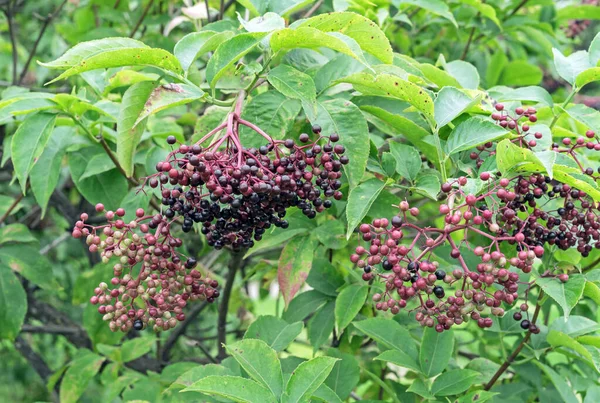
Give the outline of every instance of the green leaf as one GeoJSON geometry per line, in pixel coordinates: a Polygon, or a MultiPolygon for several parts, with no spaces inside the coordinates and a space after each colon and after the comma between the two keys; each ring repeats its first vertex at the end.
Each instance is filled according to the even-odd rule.
{"type": "Polygon", "coordinates": [[[411,392],[420,396],[423,397],[428,400],[432,400],[436,397],[430,392],[429,387],[419,378],[414,381],[411,384],[407,390],[407,392],[411,392]]]}
{"type": "Polygon", "coordinates": [[[456,60],[445,64],[444,69],[454,77],[460,84],[463,88],[475,90],[479,87],[480,79],[479,74],[476,68],[470,63],[460,60],[456,60]]]}
{"type": "Polygon", "coordinates": [[[319,400],[326,403],[342,403],[342,401],[335,391],[323,383],[313,394],[311,398],[314,399],[319,400]]]}
{"type": "Polygon", "coordinates": [[[268,346],[278,352],[285,350],[303,330],[303,324],[301,321],[289,324],[282,319],[272,316],[264,315],[258,317],[248,328],[243,339],[259,339],[267,343],[268,346]]]}
{"type": "Polygon", "coordinates": [[[548,334],[546,340],[553,347],[566,347],[581,355],[583,359],[592,365],[600,373],[600,356],[598,353],[598,349],[592,346],[585,346],[570,336],[564,333],[552,330],[548,334]]]}
{"type": "Polygon", "coordinates": [[[182,392],[201,392],[210,395],[214,395],[229,399],[235,402],[244,403],[276,403],[277,400],[270,391],[261,385],[251,380],[236,376],[208,376],[194,383],[190,386],[182,390],[182,392]]]}
{"type": "Polygon", "coordinates": [[[80,192],[90,203],[95,204],[102,201],[108,210],[115,210],[128,192],[127,180],[123,177],[117,169],[112,170],[83,180],[79,180],[85,171],[88,162],[91,157],[101,150],[93,150],[97,147],[88,147],[88,148],[69,154],[69,166],[73,181],[80,192]]]}
{"type": "Polygon", "coordinates": [[[343,170],[350,184],[351,189],[359,183],[363,176],[365,171],[369,153],[369,132],[367,123],[364,117],[356,105],[351,102],[340,99],[332,99],[334,100],[323,101],[317,100],[317,114],[311,117],[310,108],[304,108],[311,123],[320,125],[322,129],[322,133],[329,135],[336,132],[340,138],[338,143],[345,147],[345,155],[349,158],[350,163],[343,166],[343,170]]]}
{"type": "Polygon", "coordinates": [[[586,390],[585,394],[585,398],[582,403],[592,403],[600,401],[600,386],[596,385],[592,385],[586,390]]]}
{"type": "Polygon", "coordinates": [[[535,281],[544,291],[548,295],[560,305],[564,313],[565,319],[568,319],[570,312],[582,296],[586,281],[584,275],[571,275],[568,282],[564,283],[554,278],[537,278],[535,281]]]}
{"type": "Polygon", "coordinates": [[[282,318],[289,323],[292,323],[304,320],[306,317],[315,312],[329,300],[328,296],[316,290],[309,290],[297,295],[290,303],[286,311],[283,312],[282,318]]]}
{"type": "Polygon", "coordinates": [[[600,9],[595,5],[568,5],[557,10],[557,18],[560,19],[587,20],[594,19],[600,19],[600,9]]]}
{"type": "Polygon", "coordinates": [[[15,173],[20,183],[23,194],[25,194],[27,179],[36,160],[43,152],[44,148],[49,140],[51,134],[56,120],[56,115],[42,112],[28,116],[18,128],[12,138],[11,147],[11,157],[13,164],[15,173]]]}
{"type": "MultiPolygon", "coordinates": [[[[501,29],[503,28],[500,22],[497,17],[495,9],[491,5],[485,4],[483,0],[459,0],[461,3],[466,4],[474,8],[483,16],[489,19],[501,29]]],[[[503,54],[503,52],[497,52],[495,53],[503,54]]]]}
{"type": "Polygon", "coordinates": [[[218,32],[207,30],[199,32],[194,32],[186,35],[176,43],[173,52],[175,56],[179,61],[184,71],[187,72],[197,58],[204,54],[215,50],[219,45],[232,37],[234,33],[230,31],[218,32]]]}
{"type": "Polygon", "coordinates": [[[238,20],[245,30],[249,32],[271,32],[275,30],[285,28],[286,24],[284,18],[277,14],[272,12],[268,12],[263,15],[259,16],[248,21],[244,20],[238,13],[238,20]]]}
{"type": "Polygon", "coordinates": [[[422,167],[422,163],[419,151],[414,147],[395,142],[389,142],[390,151],[396,162],[396,171],[405,179],[411,182],[415,180],[422,167]]]}
{"type": "Polygon", "coordinates": [[[116,72],[113,76],[109,78],[108,83],[103,91],[103,96],[107,96],[111,91],[118,88],[127,87],[137,83],[142,82],[148,81],[157,82],[161,77],[157,74],[145,73],[130,69],[124,69],[116,72]]]}
{"type": "Polygon", "coordinates": [[[38,241],[24,224],[17,223],[13,223],[0,228],[0,245],[7,243],[23,243],[38,242],[38,241]]]}
{"type": "Polygon", "coordinates": [[[598,33],[591,42],[590,45],[588,52],[589,54],[589,60],[591,65],[593,66],[597,66],[600,61],[600,33],[598,33]]]}
{"type": "Polygon", "coordinates": [[[357,42],[350,37],[336,32],[328,33],[322,31],[314,28],[304,27],[294,29],[290,28],[279,30],[273,33],[270,40],[271,49],[275,52],[284,51],[299,48],[319,49],[317,48],[325,47],[349,56],[354,58],[370,69],[370,66],[364,57],[362,50],[357,42]]]}
{"type": "Polygon", "coordinates": [[[282,64],[273,69],[268,73],[267,78],[270,84],[277,90],[289,98],[298,99],[304,102],[310,103],[316,101],[316,91],[315,84],[310,76],[290,66],[282,64]]]}
{"type": "Polygon", "coordinates": [[[447,155],[457,154],[456,153],[474,148],[479,145],[501,138],[509,134],[509,132],[500,126],[495,124],[488,120],[480,117],[472,117],[463,122],[454,129],[447,140],[445,148],[447,155]]]}
{"type": "Polygon", "coordinates": [[[371,20],[359,14],[348,12],[339,12],[319,15],[302,22],[298,27],[310,27],[326,32],[338,32],[347,36],[355,40],[359,45],[362,50],[371,54],[379,59],[384,63],[391,64],[393,59],[393,51],[389,41],[383,31],[371,20]]]}
{"type": "Polygon", "coordinates": [[[53,132],[42,153],[33,166],[30,173],[30,182],[31,188],[37,202],[42,209],[42,216],[45,216],[46,209],[50,198],[58,183],[63,159],[66,152],[66,148],[73,138],[74,134],[73,128],[65,127],[58,127],[53,132]]]}
{"type": "MultiPolygon", "coordinates": [[[[295,99],[290,99],[278,91],[267,91],[253,97],[245,107],[242,113],[242,118],[252,122],[276,140],[284,139],[292,129],[296,117],[301,109],[301,103],[295,99]]],[[[264,138],[247,127],[243,126],[240,130],[241,143],[246,147],[259,147],[267,142],[264,138]]]]}
{"type": "Polygon", "coordinates": [[[583,293],[583,295],[593,300],[596,304],[600,305],[600,287],[594,283],[589,281],[586,281],[583,293]]]}
{"type": "Polygon", "coordinates": [[[575,82],[575,86],[580,89],[581,88],[588,84],[596,81],[600,81],[600,67],[593,67],[583,71],[577,75],[575,82]]]}
{"type": "Polygon", "coordinates": [[[317,357],[308,361],[301,363],[292,374],[286,386],[285,393],[282,399],[282,403],[294,403],[307,402],[312,395],[325,380],[328,376],[337,360],[337,359],[329,357],[317,357]]]}
{"type": "Polygon", "coordinates": [[[156,339],[152,337],[140,337],[124,342],[121,348],[121,358],[124,363],[129,362],[141,357],[150,352],[152,348],[156,343],[156,339]]]}
{"type": "Polygon", "coordinates": [[[102,357],[90,352],[87,352],[80,355],[70,363],[68,368],[62,380],[60,388],[60,401],[66,403],[77,402],[87,387],[89,383],[99,371],[101,366],[105,359],[102,357]]]}
{"type": "Polygon", "coordinates": [[[339,54],[325,64],[315,73],[314,80],[316,86],[316,90],[320,92],[331,86],[337,80],[341,78],[361,71],[365,69],[365,66],[353,58],[344,54],[339,54]]]}
{"type": "MultiPolygon", "coordinates": [[[[177,74],[184,73],[179,62],[171,53],[163,49],[145,47],[133,47],[105,49],[101,51],[85,57],[73,66],[68,67],[68,69],[57,77],[46,84],[47,85],[72,76],[97,69],[122,67],[127,66],[150,66],[154,67],[177,74]]],[[[65,69],[64,65],[55,65],[41,64],[46,67],[58,69],[65,69]]]]}
{"type": "Polygon", "coordinates": [[[366,300],[368,293],[368,287],[365,285],[353,284],[343,289],[338,296],[336,300],[335,313],[335,318],[339,335],[347,327],[361,310],[366,300]]]}
{"type": "Polygon", "coordinates": [[[447,366],[453,354],[454,344],[454,337],[452,331],[445,331],[439,334],[434,328],[426,327],[424,331],[419,354],[419,360],[421,369],[424,375],[428,377],[432,377],[441,373],[447,366]]]}
{"type": "Polygon", "coordinates": [[[238,60],[253,50],[267,34],[266,32],[257,32],[255,33],[245,33],[239,34],[221,43],[212,56],[209,61],[206,68],[206,79],[213,89],[217,82],[224,73],[238,60]]]}
{"type": "Polygon", "coordinates": [[[281,367],[277,354],[265,341],[256,339],[245,339],[225,347],[232,356],[248,374],[251,378],[267,388],[276,398],[281,395],[283,388],[283,379],[281,367]]]}
{"type": "Polygon", "coordinates": [[[372,178],[352,189],[348,197],[348,202],[346,208],[346,215],[348,223],[346,238],[349,239],[355,229],[361,222],[378,196],[385,187],[385,183],[375,178],[372,178]]]}
{"type": "Polygon", "coordinates": [[[592,67],[589,62],[589,57],[587,51],[577,51],[566,57],[557,49],[553,48],[554,62],[555,67],[559,75],[566,81],[572,85],[574,85],[577,77],[580,73],[591,67],[592,67]]]}
{"type": "Polygon", "coordinates": [[[356,90],[361,92],[366,95],[375,95],[391,97],[403,100],[411,104],[418,110],[424,114],[427,119],[433,120],[434,114],[434,105],[433,101],[427,92],[419,86],[411,82],[389,74],[381,74],[374,76],[365,72],[360,72],[336,81],[337,82],[343,82],[352,84],[356,90]]]}
{"type": "Polygon", "coordinates": [[[56,288],[60,288],[53,276],[51,264],[46,257],[41,255],[38,248],[28,245],[12,244],[14,245],[3,245],[0,249],[0,261],[7,267],[18,273],[28,280],[46,290],[52,290],[56,288]]]}
{"type": "Polygon", "coordinates": [[[0,263],[0,299],[0,322],[3,324],[0,327],[0,340],[7,339],[11,341],[15,339],[19,333],[23,324],[27,310],[27,299],[26,294],[19,280],[13,272],[1,262],[0,263]]]}
{"type": "Polygon", "coordinates": [[[556,389],[561,398],[563,402],[568,403],[578,403],[579,401],[574,392],[572,387],[566,382],[565,377],[556,373],[553,369],[539,361],[533,359],[533,363],[539,367],[550,379],[550,380],[556,389]]]}
{"type": "Polygon", "coordinates": [[[334,301],[330,301],[317,311],[308,323],[308,338],[315,351],[325,343],[329,338],[334,328],[335,320],[335,313],[334,315],[335,305],[334,301]]]}
{"type": "Polygon", "coordinates": [[[371,318],[365,320],[352,323],[356,328],[374,340],[379,344],[387,348],[394,349],[403,352],[414,360],[416,360],[418,353],[417,348],[408,330],[397,322],[382,318],[371,318]]]}
{"type": "Polygon", "coordinates": [[[394,350],[389,350],[382,353],[373,359],[389,362],[395,365],[405,368],[409,369],[418,373],[420,373],[420,367],[416,360],[411,357],[407,354],[400,350],[392,349],[394,350]]]}
{"type": "Polygon", "coordinates": [[[466,369],[457,369],[442,373],[439,377],[436,378],[431,387],[431,393],[436,396],[446,396],[459,394],[467,390],[472,384],[475,378],[479,376],[478,372],[466,369]]]}
{"type": "Polygon", "coordinates": [[[326,385],[334,391],[338,395],[340,399],[347,399],[350,395],[352,391],[357,385],[360,379],[360,367],[357,359],[351,354],[341,352],[337,349],[332,348],[328,350],[328,355],[341,360],[336,362],[331,372],[321,387],[326,385]]]}
{"type": "MultiPolygon", "coordinates": [[[[345,284],[343,274],[329,262],[329,260],[323,257],[318,257],[313,262],[313,266],[306,282],[314,289],[324,294],[334,297],[338,295],[337,290],[345,284]]],[[[338,220],[329,222],[340,222],[338,220]]]]}
{"type": "Polygon", "coordinates": [[[169,108],[187,104],[203,98],[205,94],[202,90],[194,86],[186,84],[174,84],[172,83],[159,86],[153,90],[145,103],[141,112],[135,123],[136,126],[147,117],[169,108]]]}
{"type": "Polygon", "coordinates": [[[554,104],[551,95],[544,88],[536,86],[531,86],[513,89],[502,86],[498,86],[489,90],[490,93],[493,93],[493,97],[499,101],[533,101],[552,107],[554,104]]]}
{"type": "Polygon", "coordinates": [[[336,250],[344,248],[347,244],[347,240],[345,238],[345,227],[342,221],[338,220],[330,220],[318,226],[314,231],[314,235],[316,236],[320,243],[327,247],[327,248],[336,250]]]}
{"type": "Polygon", "coordinates": [[[434,102],[434,116],[438,129],[449,123],[463,112],[479,99],[477,98],[473,99],[468,95],[454,87],[446,86],[439,92],[434,102]]]}
{"type": "Polygon", "coordinates": [[[416,179],[414,190],[432,199],[437,201],[437,197],[441,189],[441,184],[440,179],[437,174],[433,170],[419,172],[416,179]]]}
{"type": "Polygon", "coordinates": [[[117,157],[120,163],[128,177],[132,177],[134,166],[134,157],[138,143],[139,145],[145,126],[145,122],[139,125],[139,117],[146,109],[150,97],[154,92],[154,82],[140,82],[128,88],[123,97],[117,122],[117,157]]]}
{"type": "Polygon", "coordinates": [[[444,1],[440,0],[401,0],[397,3],[402,4],[408,4],[416,6],[424,9],[432,13],[440,16],[450,21],[455,27],[459,27],[453,15],[448,6],[444,1]]]}
{"type": "Polygon", "coordinates": [[[515,60],[508,63],[503,70],[500,78],[498,84],[510,86],[534,86],[540,83],[543,77],[543,71],[537,66],[521,60],[515,60]]]}
{"type": "Polygon", "coordinates": [[[310,236],[304,236],[291,239],[283,249],[280,257],[278,269],[278,280],[280,289],[287,307],[294,296],[303,285],[312,267],[313,253],[317,243],[316,239],[310,236]]]}
{"type": "Polygon", "coordinates": [[[504,68],[508,63],[508,58],[504,52],[493,52],[492,56],[487,66],[485,78],[485,81],[487,85],[487,88],[490,88],[497,84],[504,68]]]}
{"type": "Polygon", "coordinates": [[[118,49],[141,48],[148,48],[148,46],[141,42],[136,40],[124,37],[111,37],[90,41],[80,43],[68,50],[60,57],[52,62],[45,63],[37,62],[43,66],[52,69],[67,69],[76,66],[85,60],[95,55],[105,52],[118,49]]]}

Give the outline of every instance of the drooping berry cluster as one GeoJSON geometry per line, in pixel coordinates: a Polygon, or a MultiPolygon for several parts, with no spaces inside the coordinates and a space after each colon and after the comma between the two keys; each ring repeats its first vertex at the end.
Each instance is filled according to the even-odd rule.
{"type": "Polygon", "coordinates": [[[552,143],[552,150],[568,157],[574,161],[582,172],[583,173],[591,177],[595,180],[600,180],[600,167],[594,168],[589,166],[585,168],[581,160],[581,156],[576,151],[580,151],[585,150],[597,152],[600,151],[600,143],[598,140],[594,131],[589,130],[585,133],[585,137],[581,136],[574,141],[570,138],[563,138],[562,141],[563,148],[557,143],[552,143]]]}
{"type": "MultiPolygon", "coordinates": [[[[448,202],[438,207],[446,222],[442,228],[424,227],[411,223],[409,218],[420,214],[419,210],[404,201],[399,204],[400,213],[390,220],[383,218],[374,220],[371,224],[362,224],[359,229],[362,238],[368,245],[358,246],[350,260],[364,271],[363,278],[366,282],[377,278],[384,282],[386,291],[373,295],[376,309],[396,313],[406,307],[415,312],[415,319],[425,326],[434,327],[440,332],[469,320],[475,320],[481,328],[491,327],[494,321],[488,316],[503,316],[505,312],[504,304],[510,306],[518,300],[519,274],[512,267],[526,273],[531,271],[535,259],[544,255],[544,244],[556,245],[563,250],[574,246],[585,257],[593,247],[600,248],[600,228],[599,207],[585,193],[537,174],[526,177],[503,178],[496,182],[489,173],[483,172],[480,179],[488,182],[488,190],[479,196],[463,192],[468,178],[462,177],[443,185],[442,190],[448,195],[448,202]],[[454,262],[455,269],[448,273],[440,269],[439,259],[454,262]],[[503,243],[515,245],[515,253],[507,256],[501,247],[503,243]],[[478,263],[467,264],[466,253],[473,254],[478,263]]],[[[519,313],[514,318],[522,321],[521,327],[535,333],[540,331],[519,313]]],[[[568,275],[547,270],[542,276],[554,277],[563,282],[568,280],[568,275]]]]}
{"type": "MultiPolygon", "coordinates": [[[[175,250],[182,245],[182,240],[171,235],[172,221],[159,214],[147,216],[142,208],[136,210],[136,219],[126,223],[122,218],[125,214],[125,210],[121,209],[106,212],[107,225],[93,226],[86,224],[89,215],[83,213],[71,233],[76,238],[85,237],[90,252],[100,252],[104,263],[108,263],[112,257],[119,260],[113,267],[113,277],[109,284],[103,282],[95,289],[90,301],[93,305],[98,305],[98,311],[109,324],[110,330],[127,332],[132,329],[140,330],[150,326],[156,331],[167,330],[176,326],[178,322],[185,319],[184,309],[189,302],[198,300],[213,302],[219,295],[218,282],[207,277],[203,279],[200,272],[195,267],[197,263],[195,258],[187,258],[175,250]]],[[[104,212],[104,206],[99,203],[96,207],[97,212],[104,212]]]]}
{"type": "MultiPolygon", "coordinates": [[[[285,228],[289,225],[284,218],[289,207],[298,207],[307,217],[312,218],[332,205],[331,198],[338,200],[342,198],[341,187],[342,165],[349,163],[343,145],[335,144],[339,139],[339,135],[322,136],[320,127],[314,125],[313,132],[317,137],[312,143],[308,134],[299,135],[300,145],[291,140],[274,140],[255,125],[240,118],[238,114],[232,112],[227,121],[208,134],[195,145],[181,145],[169,154],[166,160],[156,164],[157,173],[146,179],[151,188],[160,188],[165,217],[170,219],[180,215],[183,219],[183,232],[190,231],[194,223],[201,223],[201,232],[206,235],[208,244],[218,249],[229,245],[235,250],[253,246],[272,225],[285,228]],[[239,125],[247,126],[265,138],[269,142],[258,148],[245,148],[241,143],[238,131],[239,125]],[[226,133],[204,149],[199,145],[224,129],[226,133]],[[324,139],[328,140],[323,145],[317,144],[324,139]]],[[[170,137],[168,143],[176,144],[175,137],[170,137]]]]}
{"type": "MultiPolygon", "coordinates": [[[[563,28],[565,35],[569,38],[574,38],[578,36],[584,32],[591,25],[592,21],[583,19],[579,19],[575,20],[569,20],[567,26],[563,28]]],[[[580,2],[584,5],[591,5],[596,6],[600,5],[600,1],[596,0],[583,0],[580,2]]]]}

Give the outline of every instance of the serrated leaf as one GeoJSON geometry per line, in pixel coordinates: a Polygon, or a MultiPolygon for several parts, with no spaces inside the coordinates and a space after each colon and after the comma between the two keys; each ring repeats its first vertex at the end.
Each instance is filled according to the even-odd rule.
{"type": "Polygon", "coordinates": [[[383,352],[373,359],[378,360],[389,362],[395,365],[420,373],[420,367],[418,363],[411,357],[407,354],[399,350],[394,349],[383,352]]]}
{"type": "Polygon", "coordinates": [[[0,320],[3,326],[0,326],[0,340],[7,339],[11,341],[15,339],[19,333],[23,324],[27,310],[27,299],[26,294],[19,280],[13,272],[0,261],[0,320]]]}
{"type": "Polygon", "coordinates": [[[259,339],[265,342],[271,348],[278,352],[285,350],[301,332],[303,328],[303,322],[297,322],[290,324],[283,320],[273,316],[263,315],[257,318],[248,328],[244,336],[245,339],[259,339]]]}
{"type": "Polygon", "coordinates": [[[59,58],[51,62],[44,63],[38,62],[42,66],[53,69],[67,69],[76,66],[86,59],[97,54],[108,51],[118,49],[137,48],[148,48],[148,46],[141,42],[130,38],[120,37],[109,37],[80,43],[68,50],[59,58]]]}
{"type": "Polygon", "coordinates": [[[389,142],[390,151],[396,162],[396,170],[402,177],[412,183],[416,178],[422,167],[422,163],[419,151],[415,148],[411,146],[395,142],[389,142]]]}
{"type": "Polygon", "coordinates": [[[454,129],[446,141],[445,150],[448,155],[456,154],[456,153],[474,148],[479,145],[507,136],[509,132],[500,126],[493,123],[488,120],[478,117],[472,117],[463,122],[454,129]]]}
{"type": "Polygon", "coordinates": [[[583,71],[577,75],[577,77],[575,81],[575,85],[577,88],[581,88],[588,84],[593,82],[600,81],[600,67],[593,67],[583,71]]]}
{"type": "Polygon", "coordinates": [[[578,403],[579,401],[574,392],[572,387],[566,382],[565,377],[558,374],[553,369],[539,361],[533,359],[533,363],[539,367],[548,377],[552,383],[555,387],[558,393],[562,399],[564,403],[578,403]]]}
{"type": "Polygon", "coordinates": [[[13,164],[15,173],[19,181],[23,193],[25,195],[27,180],[36,160],[43,152],[44,148],[48,142],[56,120],[56,115],[43,112],[40,112],[35,114],[28,116],[18,128],[12,138],[11,145],[11,157],[13,164]]]}
{"type": "Polygon", "coordinates": [[[342,290],[336,299],[335,316],[336,323],[339,335],[350,324],[363,307],[368,294],[368,287],[365,285],[354,284],[347,287],[342,290]]]}
{"type": "Polygon", "coordinates": [[[292,323],[303,320],[312,313],[317,312],[320,307],[330,300],[330,297],[316,290],[309,290],[297,295],[291,302],[287,308],[288,309],[282,313],[282,318],[289,323],[292,323]]]}
{"type": "Polygon", "coordinates": [[[51,290],[55,288],[60,288],[53,276],[52,267],[50,263],[46,257],[41,255],[38,248],[30,245],[15,244],[13,245],[3,245],[0,249],[0,260],[4,266],[9,268],[18,273],[28,280],[46,290],[51,290]]]}
{"type": "Polygon", "coordinates": [[[570,84],[574,85],[577,77],[580,73],[591,67],[592,67],[589,62],[589,57],[587,51],[578,51],[573,53],[567,57],[562,54],[558,49],[553,48],[554,62],[555,67],[559,75],[570,84]]]}
{"type": "Polygon", "coordinates": [[[449,123],[479,99],[477,98],[473,98],[454,87],[444,86],[438,94],[434,102],[434,117],[436,123],[439,129],[449,123]]]}
{"type": "Polygon", "coordinates": [[[324,134],[329,135],[333,133],[337,133],[341,139],[337,142],[345,147],[345,155],[349,158],[350,163],[343,166],[344,173],[348,180],[351,189],[359,183],[363,176],[365,171],[369,153],[369,132],[367,123],[364,117],[358,108],[352,102],[341,99],[334,99],[325,101],[317,100],[317,109],[316,116],[310,113],[310,108],[304,108],[311,123],[320,125],[324,134]]]}
{"type": "Polygon", "coordinates": [[[379,344],[390,349],[395,349],[403,352],[414,360],[416,360],[418,355],[418,350],[408,330],[397,322],[382,318],[370,318],[365,320],[352,323],[356,328],[374,340],[379,344]]]}
{"type": "Polygon", "coordinates": [[[447,396],[460,394],[470,388],[475,378],[479,377],[479,373],[475,371],[467,369],[456,369],[442,373],[439,377],[437,377],[431,386],[431,393],[436,396],[447,396]]]}
{"type": "Polygon", "coordinates": [[[0,228],[0,245],[7,243],[25,243],[38,242],[38,241],[24,224],[18,223],[13,223],[0,228]]]}
{"type": "Polygon", "coordinates": [[[476,68],[470,63],[460,60],[454,60],[456,61],[449,62],[444,65],[444,69],[454,77],[460,84],[463,88],[475,90],[479,87],[480,79],[479,74],[476,68]]]}
{"type": "Polygon", "coordinates": [[[254,49],[267,34],[264,32],[258,32],[256,33],[245,33],[239,34],[221,43],[212,56],[209,61],[206,68],[206,78],[212,89],[223,74],[238,60],[254,49]]]}
{"type": "Polygon", "coordinates": [[[236,376],[216,376],[212,375],[201,379],[190,386],[182,390],[182,392],[201,392],[210,395],[214,395],[229,399],[235,402],[244,403],[276,403],[277,401],[275,397],[268,389],[257,383],[248,379],[236,376]]]}
{"type": "Polygon", "coordinates": [[[570,312],[582,296],[586,281],[584,276],[580,275],[572,275],[566,283],[564,283],[554,278],[538,278],[534,281],[544,290],[544,292],[560,305],[564,313],[565,318],[568,319],[570,312]]]}
{"type": "Polygon", "coordinates": [[[167,109],[186,104],[203,98],[205,94],[200,88],[186,84],[176,84],[172,83],[159,86],[153,90],[144,105],[140,114],[135,122],[134,126],[137,126],[142,120],[151,115],[167,109]]]}
{"type": "Polygon", "coordinates": [[[184,72],[187,72],[197,58],[204,54],[215,50],[219,45],[232,37],[234,33],[230,31],[218,32],[207,30],[203,31],[195,32],[186,35],[175,44],[174,50],[174,54],[180,62],[184,72]]]}
{"type": "Polygon", "coordinates": [[[424,375],[428,377],[432,377],[441,373],[447,366],[453,354],[454,346],[454,338],[452,330],[439,333],[433,328],[427,327],[424,330],[419,357],[420,366],[424,375]]]}
{"type": "Polygon", "coordinates": [[[143,112],[150,97],[154,89],[154,82],[140,82],[128,88],[123,97],[117,122],[117,157],[120,163],[128,177],[132,177],[134,166],[134,157],[136,149],[145,128],[145,124],[139,124],[139,117],[143,112]]]}
{"type": "Polygon", "coordinates": [[[325,32],[339,32],[355,40],[364,51],[369,53],[378,58],[384,63],[391,64],[393,59],[393,52],[390,43],[385,34],[374,22],[367,18],[356,13],[346,12],[339,12],[337,13],[321,14],[303,21],[299,26],[315,28],[325,32]]]}
{"type": "Polygon", "coordinates": [[[402,4],[408,4],[416,6],[424,9],[432,13],[440,16],[444,18],[449,20],[455,27],[459,27],[454,17],[447,4],[440,0],[401,0],[397,3],[402,4]]]}
{"type": "Polygon", "coordinates": [[[270,84],[276,89],[284,95],[288,97],[310,103],[315,101],[316,97],[316,91],[315,84],[310,76],[288,65],[279,65],[268,73],[267,78],[270,84]]]}
{"type": "Polygon", "coordinates": [[[313,253],[317,243],[316,239],[310,236],[303,236],[291,239],[283,249],[280,257],[278,271],[278,280],[280,289],[287,307],[294,296],[299,290],[304,283],[312,267],[313,253]]]}
{"type": "Polygon", "coordinates": [[[306,402],[325,380],[331,371],[337,359],[329,357],[317,357],[308,361],[301,363],[291,375],[286,386],[285,393],[282,398],[282,403],[297,403],[306,402]]]}
{"type": "Polygon", "coordinates": [[[335,319],[335,301],[328,301],[325,305],[315,312],[313,317],[308,321],[308,338],[312,346],[314,351],[316,351],[328,340],[334,329],[335,319]]]}
{"type": "Polygon", "coordinates": [[[73,403],[77,402],[87,387],[89,383],[98,372],[105,358],[90,352],[81,355],[70,363],[68,368],[63,377],[60,388],[60,402],[73,403]]]}
{"type": "Polygon", "coordinates": [[[353,232],[368,212],[371,206],[385,187],[385,183],[375,178],[373,178],[352,189],[348,197],[348,203],[346,209],[346,216],[348,223],[346,238],[349,239],[353,232]]]}
{"type": "Polygon", "coordinates": [[[357,42],[350,37],[336,32],[328,33],[314,28],[304,27],[294,29],[290,28],[279,30],[273,33],[270,40],[271,49],[275,52],[285,50],[285,51],[297,48],[302,48],[317,49],[322,47],[326,47],[354,58],[370,69],[370,66],[364,57],[362,50],[357,42]]]}

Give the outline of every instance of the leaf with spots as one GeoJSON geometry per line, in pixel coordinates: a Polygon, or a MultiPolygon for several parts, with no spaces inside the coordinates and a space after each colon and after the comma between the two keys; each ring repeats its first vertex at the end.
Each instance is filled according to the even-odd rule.
{"type": "Polygon", "coordinates": [[[205,97],[205,92],[198,88],[187,84],[173,84],[168,84],[162,85],[154,89],[145,103],[142,111],[135,122],[136,127],[142,120],[151,115],[169,108],[187,104],[205,97]]]}
{"type": "Polygon", "coordinates": [[[421,87],[413,83],[389,74],[380,74],[376,76],[365,72],[360,72],[336,81],[336,83],[349,83],[353,85],[356,90],[366,95],[374,95],[392,97],[403,100],[408,102],[423,114],[429,121],[433,121],[434,117],[434,104],[432,99],[428,93],[421,87]]]}
{"type": "Polygon", "coordinates": [[[299,236],[290,240],[283,249],[279,260],[278,275],[278,280],[280,289],[287,307],[294,296],[300,289],[305,282],[312,267],[313,255],[318,242],[313,236],[299,236]]]}
{"type": "Polygon", "coordinates": [[[384,63],[391,64],[393,60],[393,51],[389,41],[385,34],[375,22],[359,14],[350,12],[338,12],[318,15],[306,20],[299,25],[301,27],[311,27],[326,32],[338,32],[347,36],[355,40],[364,51],[369,53],[378,58],[384,63]]]}

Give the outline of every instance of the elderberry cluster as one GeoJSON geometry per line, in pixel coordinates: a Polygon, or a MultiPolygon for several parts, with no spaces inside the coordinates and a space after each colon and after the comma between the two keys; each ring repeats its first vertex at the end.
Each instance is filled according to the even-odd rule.
{"type": "MultiPolygon", "coordinates": [[[[196,259],[185,257],[174,249],[182,245],[182,240],[171,235],[171,221],[159,214],[147,216],[142,208],[136,210],[136,218],[128,223],[122,220],[126,210],[122,208],[104,213],[108,224],[97,226],[87,225],[88,215],[84,213],[76,223],[72,233],[75,238],[85,237],[90,252],[100,252],[103,263],[108,263],[111,258],[115,258],[119,261],[113,267],[113,277],[109,284],[102,282],[95,289],[90,301],[94,305],[98,305],[98,311],[109,324],[110,330],[127,332],[132,329],[141,330],[147,327],[152,327],[154,331],[167,330],[176,326],[178,322],[185,320],[183,310],[189,302],[198,300],[212,302],[219,296],[218,282],[207,277],[203,279],[200,272],[195,268],[197,264],[196,259]]],[[[103,212],[105,207],[101,204],[97,204],[96,211],[103,212]]]]}
{"type": "MultiPolygon", "coordinates": [[[[384,291],[373,296],[376,309],[396,314],[406,307],[415,314],[415,319],[424,326],[433,327],[440,332],[472,319],[482,328],[492,327],[493,322],[490,316],[504,316],[505,305],[511,307],[519,298],[519,272],[530,273],[535,259],[543,256],[546,243],[564,249],[575,247],[583,256],[587,256],[593,247],[600,248],[600,207],[583,192],[539,174],[496,180],[487,172],[480,174],[480,179],[489,183],[488,191],[478,196],[464,192],[463,188],[468,182],[464,176],[443,185],[441,190],[448,195],[448,203],[440,205],[439,210],[443,216],[445,225],[441,228],[423,227],[410,222],[410,217],[417,217],[421,212],[404,201],[399,204],[399,214],[391,219],[381,218],[359,227],[360,237],[368,245],[358,246],[350,258],[363,272],[363,279],[368,282],[378,278],[384,285],[384,291]],[[448,272],[440,269],[440,259],[452,262],[453,269],[448,272]],[[501,246],[504,242],[515,246],[515,252],[507,256],[501,246]],[[478,263],[466,264],[465,253],[473,254],[478,263]]],[[[521,327],[537,334],[540,330],[519,312],[513,317],[521,322],[521,327]]],[[[569,279],[566,273],[554,274],[550,269],[541,275],[565,282],[569,279]]]]}
{"type": "MultiPolygon", "coordinates": [[[[189,232],[195,223],[201,223],[201,232],[206,235],[207,243],[217,249],[230,245],[235,250],[252,247],[272,225],[287,229],[288,223],[284,218],[289,207],[298,207],[309,219],[333,205],[331,198],[338,200],[342,198],[341,187],[342,165],[349,163],[343,146],[335,143],[340,139],[336,133],[323,138],[320,127],[314,126],[312,132],[319,137],[312,143],[308,134],[299,135],[300,145],[289,139],[284,141],[270,140],[269,143],[258,148],[245,148],[241,144],[234,124],[229,134],[205,149],[198,145],[181,145],[156,166],[158,173],[147,179],[151,188],[160,187],[165,217],[169,219],[179,216],[183,218],[182,231],[189,232]],[[225,139],[231,140],[223,150],[218,148],[225,139]],[[317,143],[324,138],[328,141],[322,145],[317,143]]],[[[175,144],[175,138],[171,137],[166,140],[171,144],[175,144]]],[[[247,123],[239,118],[239,123],[247,123]]]]}

